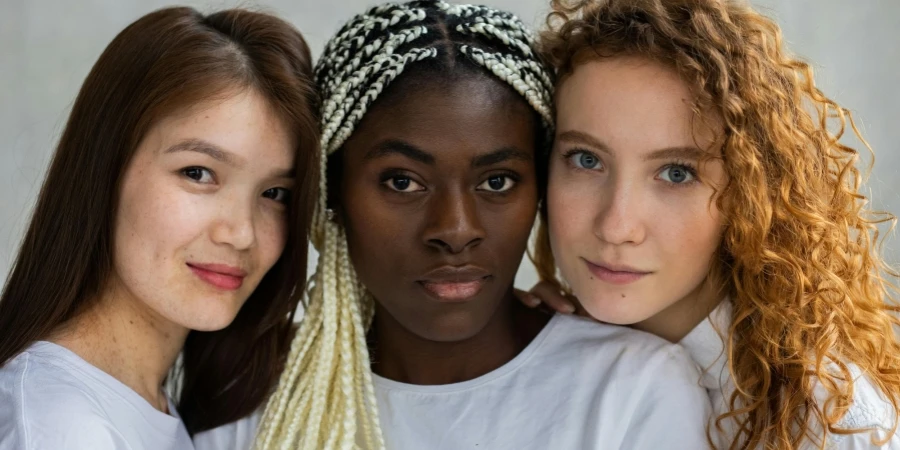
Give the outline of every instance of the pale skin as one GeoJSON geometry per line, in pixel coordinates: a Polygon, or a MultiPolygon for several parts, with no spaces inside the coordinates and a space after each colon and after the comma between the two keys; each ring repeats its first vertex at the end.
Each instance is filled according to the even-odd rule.
{"type": "Polygon", "coordinates": [[[156,409],[168,413],[167,399],[161,387],[191,330],[212,331],[228,326],[265,274],[280,257],[286,241],[286,199],[293,184],[294,138],[262,97],[250,89],[236,91],[161,119],[141,141],[124,175],[114,229],[114,260],[111,277],[91,308],[56,332],[49,340],[67,348],[137,392],[156,409]]]}
{"type": "Polygon", "coordinates": [[[692,108],[692,95],[687,85],[670,68],[640,57],[616,57],[586,61],[564,78],[557,92],[557,136],[551,159],[547,201],[551,245],[558,268],[574,297],[565,296],[548,283],[537,284],[530,293],[520,293],[521,300],[532,307],[543,303],[560,312],[579,312],[603,322],[633,326],[676,343],[701,322],[722,299],[720,289],[708,280],[709,269],[722,238],[723,221],[715,205],[715,188],[723,187],[727,178],[720,158],[722,127],[721,117],[709,112],[698,115],[692,108]]]}

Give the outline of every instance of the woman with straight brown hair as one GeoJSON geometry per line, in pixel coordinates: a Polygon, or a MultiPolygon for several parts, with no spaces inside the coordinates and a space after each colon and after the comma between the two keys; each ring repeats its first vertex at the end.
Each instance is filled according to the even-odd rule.
{"type": "Polygon", "coordinates": [[[82,86],[39,195],[34,214],[0,301],[0,449],[192,449],[190,435],[240,418],[260,406],[273,387],[287,352],[292,315],[304,290],[299,277],[306,269],[307,235],[318,178],[317,103],[308,48],[302,36],[289,24],[272,16],[241,10],[228,10],[205,16],[190,8],[167,8],[145,15],[122,31],[103,52],[82,86]],[[182,381],[177,409],[164,392],[163,383],[177,377],[182,381]]]}

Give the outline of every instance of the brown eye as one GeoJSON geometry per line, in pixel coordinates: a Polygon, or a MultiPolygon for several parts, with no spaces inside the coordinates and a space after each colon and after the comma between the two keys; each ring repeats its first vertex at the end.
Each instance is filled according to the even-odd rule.
{"type": "Polygon", "coordinates": [[[515,185],[515,181],[511,177],[502,175],[489,177],[486,181],[479,185],[477,189],[490,192],[505,192],[511,189],[515,185]]]}
{"type": "Polygon", "coordinates": [[[262,193],[263,197],[271,199],[286,204],[290,198],[290,191],[286,189],[282,188],[271,188],[262,193]]]}
{"type": "Polygon", "coordinates": [[[416,192],[424,190],[422,186],[408,177],[398,176],[394,176],[383,182],[388,188],[398,192],[416,192]]]}
{"type": "Polygon", "coordinates": [[[197,182],[206,184],[214,182],[214,178],[212,172],[208,169],[201,167],[189,167],[181,170],[181,172],[183,175],[197,182]]]}

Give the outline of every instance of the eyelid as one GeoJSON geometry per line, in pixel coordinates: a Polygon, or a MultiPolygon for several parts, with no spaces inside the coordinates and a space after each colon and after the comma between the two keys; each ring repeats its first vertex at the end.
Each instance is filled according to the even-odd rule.
{"type": "Polygon", "coordinates": [[[506,173],[500,173],[496,174],[493,174],[489,176],[483,181],[476,186],[476,190],[478,190],[494,194],[501,194],[506,193],[515,188],[521,180],[518,174],[506,173]],[[500,177],[508,179],[510,183],[509,187],[506,187],[502,190],[484,189],[480,189],[480,187],[488,183],[489,183],[490,179],[500,177]]]}
{"type": "Polygon", "coordinates": [[[596,152],[582,147],[573,147],[565,151],[564,151],[562,155],[567,165],[576,170],[580,170],[593,172],[597,172],[605,169],[605,162],[596,152]],[[594,168],[587,168],[576,165],[573,161],[573,157],[579,154],[587,154],[592,156],[597,159],[600,167],[594,168]]]}
{"type": "Polygon", "coordinates": [[[217,176],[213,170],[203,166],[187,166],[179,169],[178,173],[183,176],[187,178],[194,183],[207,185],[210,184],[215,184],[217,181],[217,176]],[[201,181],[203,177],[201,175],[201,180],[197,180],[192,178],[187,175],[187,171],[191,170],[196,169],[209,174],[211,181],[201,181]]]}

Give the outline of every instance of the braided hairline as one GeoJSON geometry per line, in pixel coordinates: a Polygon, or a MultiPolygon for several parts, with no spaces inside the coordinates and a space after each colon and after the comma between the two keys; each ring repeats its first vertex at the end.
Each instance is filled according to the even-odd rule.
{"type": "MultiPolygon", "coordinates": [[[[527,58],[533,55],[530,46],[526,42],[532,42],[531,35],[523,24],[511,14],[495,12],[487,8],[464,5],[450,5],[444,2],[435,2],[436,7],[448,13],[462,17],[469,17],[478,12],[485,16],[476,16],[474,24],[459,24],[456,30],[467,34],[482,35],[499,39],[505,44],[518,49],[526,57],[517,62],[513,55],[496,54],[472,60],[487,68],[507,82],[507,77],[485,65],[485,61],[502,63],[512,70],[530,70],[532,74],[523,74],[517,78],[528,84],[532,84],[532,89],[538,93],[536,97],[520,86],[512,86],[541,114],[545,127],[553,123],[549,113],[551,101],[552,83],[549,76],[539,63],[527,58]],[[499,28],[491,24],[488,20],[506,27],[499,28]],[[535,83],[534,76],[540,78],[540,83],[535,83]],[[525,37],[525,42],[515,36],[525,37]]],[[[324,65],[320,66],[317,77],[325,87],[326,104],[322,116],[323,130],[322,147],[330,153],[339,148],[355,128],[356,120],[343,120],[347,117],[360,118],[381,91],[384,81],[377,81],[378,86],[366,90],[364,98],[360,99],[361,90],[351,88],[373,78],[375,74],[368,71],[377,64],[364,66],[339,85],[334,86],[340,78],[333,75],[336,68],[326,67],[329,61],[324,59],[324,65]],[[327,73],[333,77],[324,78],[327,73]],[[341,102],[341,109],[336,107],[341,102]]],[[[381,37],[363,48],[364,40],[354,40],[343,34],[339,34],[340,39],[358,43],[355,49],[380,47],[381,37]]],[[[425,59],[419,49],[413,49],[405,55],[403,66],[408,62],[425,59]]],[[[361,58],[357,54],[349,66],[345,65],[340,71],[347,76],[361,58]]],[[[404,68],[393,64],[389,69],[396,72],[393,76],[379,77],[379,80],[393,80],[404,68]]],[[[403,10],[408,17],[423,18],[424,10],[403,10]]],[[[379,8],[383,12],[396,13],[407,5],[379,8]]],[[[354,29],[367,28],[360,20],[354,29]]],[[[386,49],[390,55],[394,48],[386,49]]],[[[438,55],[434,51],[430,57],[438,55]]]]}

